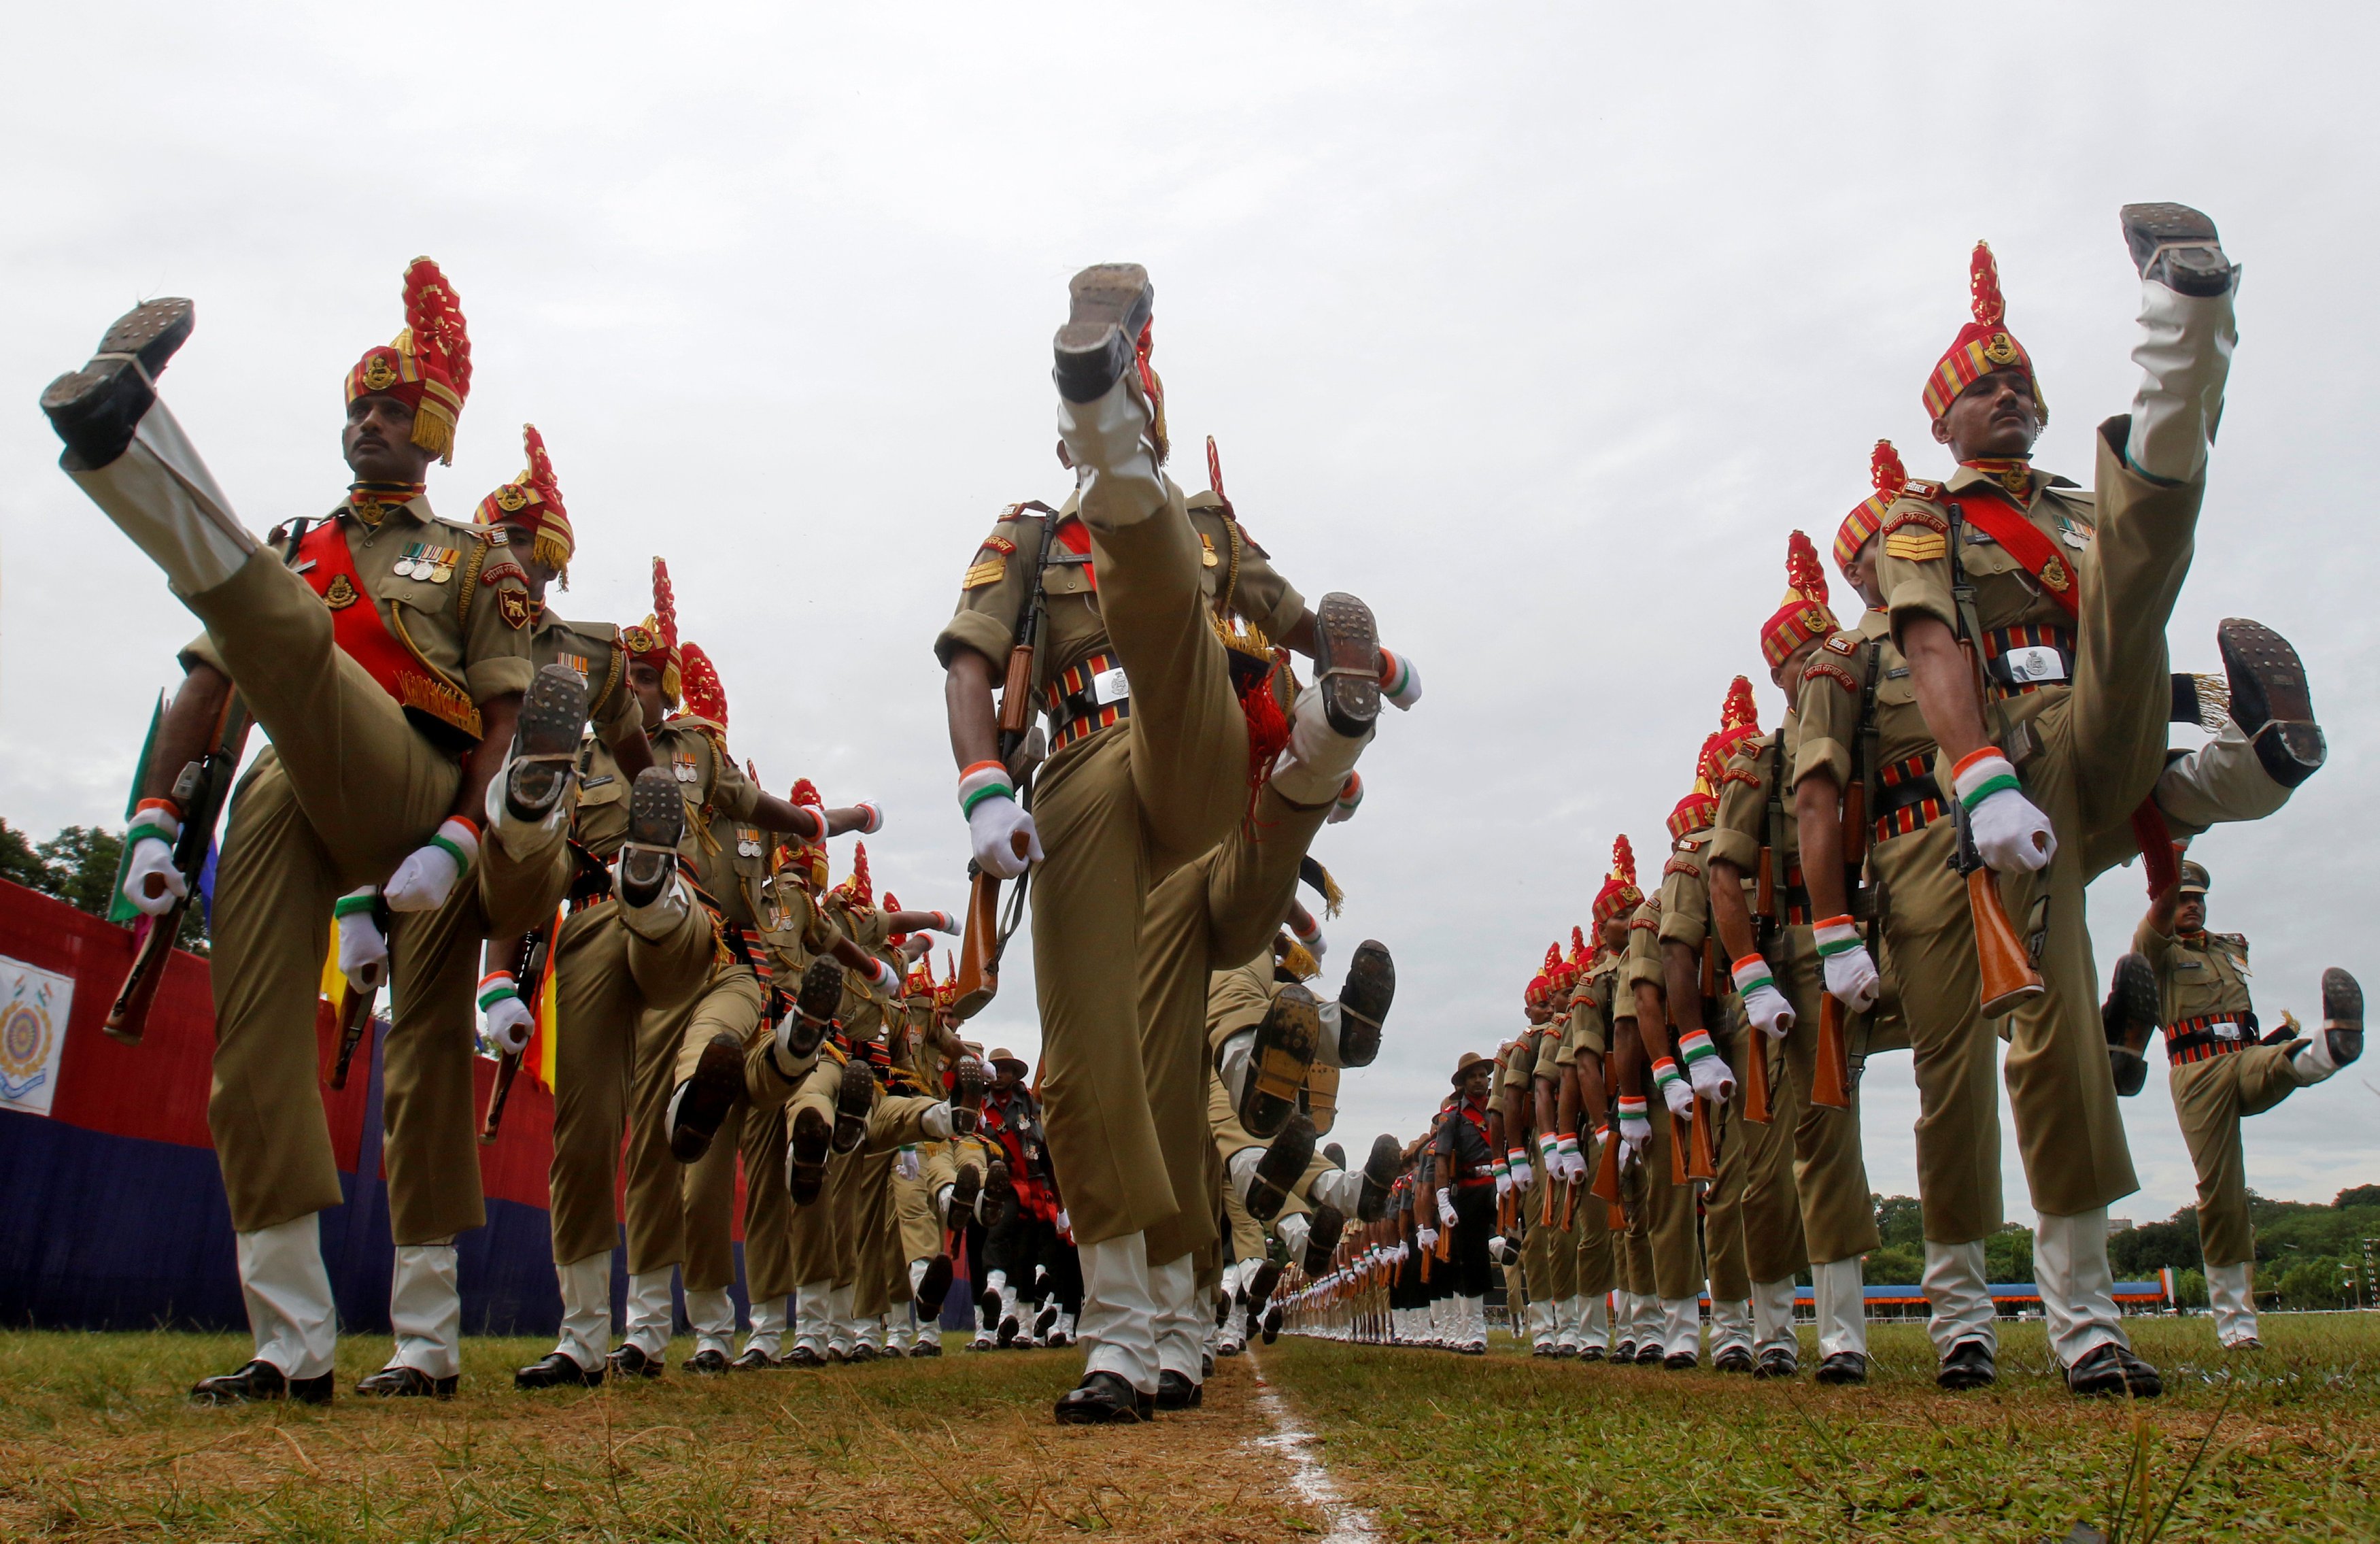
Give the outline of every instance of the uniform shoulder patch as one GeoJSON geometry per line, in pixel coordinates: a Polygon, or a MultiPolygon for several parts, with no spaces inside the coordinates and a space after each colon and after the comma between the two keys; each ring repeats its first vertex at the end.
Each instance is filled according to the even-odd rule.
{"type": "Polygon", "coordinates": [[[1860,690],[1859,683],[1849,671],[1828,660],[1819,660],[1812,663],[1805,671],[1805,680],[1811,677],[1824,677],[1847,691],[1856,694],[1860,690]]]}
{"type": "Polygon", "coordinates": [[[1012,522],[1019,519],[1024,510],[1023,505],[1012,505],[1007,506],[996,517],[996,520],[1002,523],[1012,522]]]}
{"type": "Polygon", "coordinates": [[[536,618],[539,608],[525,590],[505,587],[498,590],[496,599],[499,614],[505,623],[516,630],[526,630],[536,618]]]}
{"type": "Polygon", "coordinates": [[[982,550],[995,552],[1004,555],[1014,553],[1016,550],[1015,543],[1004,536],[994,534],[987,537],[982,544],[982,550]]]}
{"type": "Polygon", "coordinates": [[[1827,639],[1823,646],[1825,650],[1847,657],[1856,652],[1859,641],[1858,635],[1851,633],[1837,633],[1827,639]]]}
{"type": "Polygon", "coordinates": [[[1948,554],[1948,537],[1939,521],[1928,515],[1902,520],[1898,527],[1888,525],[1884,538],[1884,555],[1899,560],[1920,563],[1942,560],[1948,554]]]}
{"type": "Polygon", "coordinates": [[[1664,877],[1681,874],[1693,878],[1702,878],[1701,867],[1685,857],[1682,855],[1670,857],[1664,865],[1664,877]]]}
{"type": "Polygon", "coordinates": [[[964,574],[962,590],[969,590],[1000,582],[1005,576],[1007,565],[1005,558],[997,556],[974,563],[964,574]]]}
{"type": "Polygon", "coordinates": [[[480,583],[488,586],[498,586],[508,579],[526,587],[528,576],[519,564],[507,557],[500,560],[483,568],[480,576],[480,583]]]}
{"type": "Polygon", "coordinates": [[[1923,499],[1937,498],[1943,490],[1943,485],[1936,480],[1912,478],[1906,482],[1902,491],[1903,496],[1923,499]]]}
{"type": "Polygon", "coordinates": [[[1887,534],[1908,528],[1922,528],[1947,534],[1949,528],[1948,519],[1921,505],[1912,505],[1904,502],[1896,504],[1888,513],[1881,528],[1887,534]]]}

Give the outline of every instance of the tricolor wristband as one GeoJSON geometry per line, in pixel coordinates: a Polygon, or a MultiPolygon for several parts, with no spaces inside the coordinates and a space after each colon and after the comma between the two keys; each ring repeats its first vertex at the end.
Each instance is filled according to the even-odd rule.
{"type": "Polygon", "coordinates": [[[1730,971],[1738,991],[1746,997],[1762,989],[1775,990],[1773,972],[1763,956],[1755,953],[1733,961],[1730,971]]]}
{"type": "Polygon", "coordinates": [[[1577,1154],[1580,1149],[1579,1138],[1576,1133],[1563,1133],[1557,1139],[1557,1149],[1563,1154],[1577,1154]]]}
{"type": "Polygon", "coordinates": [[[1557,1150],[1557,1137],[1550,1134],[1538,1137],[1539,1150],[1544,1159],[1549,1161],[1557,1150]]]}
{"type": "Polygon", "coordinates": [[[1336,803],[1339,808],[1351,812],[1361,804],[1364,795],[1364,787],[1360,774],[1351,771],[1337,797],[1336,803]]]}
{"type": "Polygon", "coordinates": [[[1677,1062],[1670,1057],[1663,1056],[1655,1062],[1652,1068],[1658,1086],[1665,1088],[1668,1085],[1681,1080],[1682,1076],[1677,1062]]]}
{"type": "Polygon", "coordinates": [[[2003,791],[2021,791],[2022,786],[2011,765],[1997,748],[1985,747],[1961,760],[1953,768],[1952,782],[1954,795],[1967,810],[1972,811],[1985,798],[2003,791]]]}
{"type": "Polygon", "coordinates": [[[1698,1029],[1681,1036],[1680,1052],[1686,1065],[1690,1067],[1696,1063],[1716,1055],[1716,1051],[1706,1031],[1698,1029]]]}
{"type": "Polygon", "coordinates": [[[342,918],[361,913],[370,913],[377,903],[378,892],[375,887],[366,886],[335,901],[334,906],[334,918],[342,918]]]}
{"type": "Polygon", "coordinates": [[[1846,915],[1823,920],[1815,924],[1814,931],[1817,953],[1823,958],[1835,956],[1860,947],[1862,942],[1857,928],[1850,916],[1846,915]]]}
{"type": "Polygon", "coordinates": [[[1623,1124],[1632,1120],[1642,1121],[1646,1118],[1647,1101],[1645,1098],[1622,1095],[1618,1101],[1618,1117],[1623,1124]]]}
{"type": "Polygon", "coordinates": [[[468,872],[476,858],[479,848],[479,837],[476,824],[464,816],[453,815],[443,821],[428,845],[444,849],[456,863],[458,876],[468,872]]]}
{"type": "Polygon", "coordinates": [[[128,843],[136,842],[146,836],[153,836],[169,844],[178,841],[181,810],[174,800],[163,798],[152,798],[140,801],[128,823],[126,837],[128,843]]]}
{"type": "Polygon", "coordinates": [[[498,1003],[508,999],[517,1000],[518,994],[512,976],[507,972],[498,971],[488,975],[480,981],[478,1002],[483,1015],[498,1003]]]}
{"type": "Polygon", "coordinates": [[[1507,1163],[1512,1166],[1526,1166],[1529,1161],[1529,1154],[1525,1147],[1516,1147],[1510,1149],[1507,1155],[1507,1163]]]}
{"type": "Polygon", "coordinates": [[[1002,797],[1014,800],[1015,787],[1003,765],[994,760],[973,763],[962,772],[958,784],[958,799],[964,815],[970,817],[974,808],[987,798],[1002,797]]]}

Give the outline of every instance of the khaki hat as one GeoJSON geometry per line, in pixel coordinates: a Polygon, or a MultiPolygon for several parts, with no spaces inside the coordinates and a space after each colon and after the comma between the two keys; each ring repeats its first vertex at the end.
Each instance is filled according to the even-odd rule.
{"type": "Polygon", "coordinates": [[[1459,1087],[1471,1068],[1476,1065],[1495,1066],[1493,1060],[1473,1052],[1464,1052],[1459,1061],[1451,1078],[1453,1084],[1459,1087]]]}
{"type": "Polygon", "coordinates": [[[2179,889],[2181,894],[2204,894],[2208,891],[2210,881],[2208,871],[2203,865],[2193,860],[2186,860],[2180,865],[2179,889]]]}
{"type": "Polygon", "coordinates": [[[1020,1076],[1025,1076],[1029,1070],[1027,1064],[1008,1048],[994,1048],[987,1058],[988,1064],[996,1067],[1007,1064],[1014,1064],[1020,1076]]]}

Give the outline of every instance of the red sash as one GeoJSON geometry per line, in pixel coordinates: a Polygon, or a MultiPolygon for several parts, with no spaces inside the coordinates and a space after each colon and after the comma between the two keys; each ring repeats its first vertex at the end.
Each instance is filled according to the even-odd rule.
{"type": "Polygon", "coordinates": [[[339,520],[324,520],[309,529],[299,543],[302,577],[331,611],[336,643],[401,705],[476,739],[481,735],[480,716],[468,695],[426,665],[411,649],[389,632],[375,598],[362,584],[339,520]]]}
{"type": "MultiPolygon", "coordinates": [[[[1091,542],[1087,529],[1075,515],[1062,517],[1052,535],[1056,544],[1071,554],[1088,555],[1091,551],[1091,542]]],[[[1089,588],[1094,593],[1097,590],[1096,565],[1086,563],[1083,566],[1089,588]]]]}
{"type": "Polygon", "coordinates": [[[2025,570],[2033,575],[2070,620],[2078,614],[2079,579],[2071,565],[2057,549],[2053,541],[2015,507],[1997,493],[1961,501],[1961,514],[1972,525],[2007,550],[2025,570]]]}

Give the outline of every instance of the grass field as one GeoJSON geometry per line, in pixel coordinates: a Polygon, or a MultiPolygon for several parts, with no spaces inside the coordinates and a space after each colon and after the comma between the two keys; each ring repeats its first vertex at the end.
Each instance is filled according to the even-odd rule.
{"type": "MultiPolygon", "coordinates": [[[[463,1396],[450,1403],[365,1401],[345,1391],[378,1361],[379,1341],[349,1343],[334,1406],[197,1410],[181,1398],[188,1381],[242,1358],[235,1336],[0,1332],[0,1538],[1058,1540],[1087,1535],[1163,1540],[1311,1540],[1327,1520],[1297,1496],[1257,1405],[1257,1366],[1224,1362],[1203,1408],[1146,1430],[1060,1429],[1047,1409],[1080,1365],[1072,1353],[953,1356],[932,1362],[701,1379],[675,1371],[654,1382],[528,1397],[509,1390],[509,1369],[548,1349],[542,1341],[468,1342],[463,1396]]],[[[2002,1385],[1974,1395],[1937,1394],[1921,1330],[1878,1326],[1876,1380],[1863,1391],[1532,1360],[1507,1342],[1486,1360],[1286,1338],[1261,1354],[1260,1371],[1318,1440],[1310,1448],[1388,1539],[2038,1539],[2114,1521],[2128,1484],[2161,1511],[2211,1429],[2204,1457],[2162,1538],[2380,1538],[2380,1319],[2268,1318],[2265,1353],[2217,1360],[2206,1320],[2134,1321],[2138,1344],[2168,1373],[2170,1397],[2140,1406],[2072,1401],[2049,1376],[2037,1326],[2005,1326],[2002,1385]]]]}
{"type": "Polygon", "coordinates": [[[1293,1397],[1342,1488],[1373,1510],[1386,1537],[1421,1539],[2063,1539],[2075,1521],[2116,1522],[2130,1469],[2144,1459],[2152,1523],[2212,1430],[2195,1481],[2167,1521],[2163,1539],[2378,1538],[2380,1525],[2380,1318],[2293,1316],[2265,1319],[2265,1352],[2219,1357],[2207,1319],[2131,1321],[2136,1347],[2166,1372],[2168,1397],[2136,1404],[2076,1401],[2051,1375],[2039,1324],[2002,1325],[2001,1383],[1992,1390],[1947,1396],[1932,1386],[1933,1356],[1921,1327],[1880,1324],[1871,1332],[1876,1376],[1862,1390],[1769,1384],[1717,1373],[1535,1362],[1508,1345],[1483,1363],[1285,1338],[1268,1354],[1266,1374],[1293,1397]]]}

